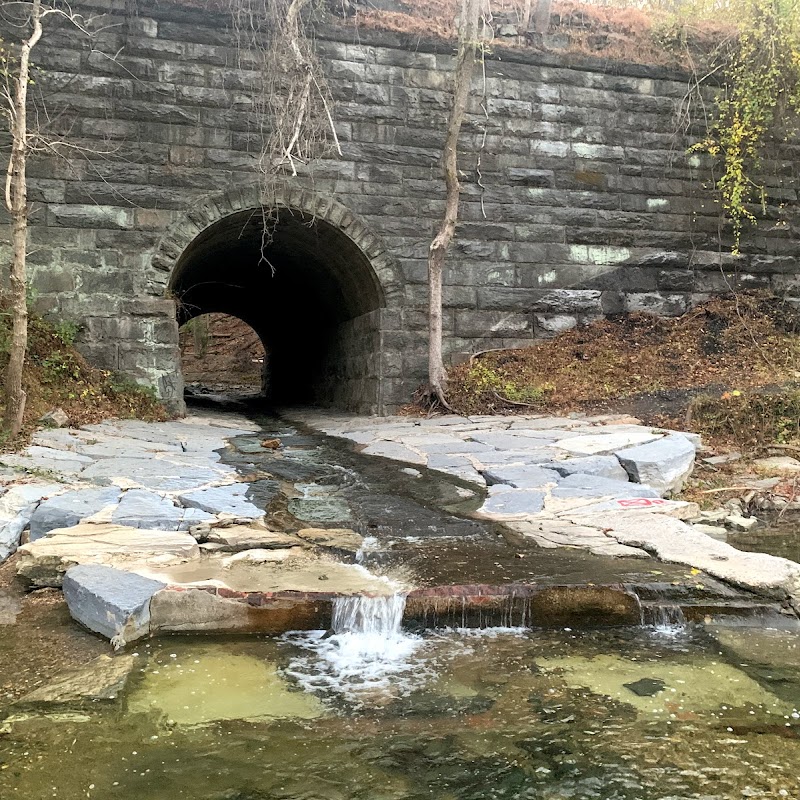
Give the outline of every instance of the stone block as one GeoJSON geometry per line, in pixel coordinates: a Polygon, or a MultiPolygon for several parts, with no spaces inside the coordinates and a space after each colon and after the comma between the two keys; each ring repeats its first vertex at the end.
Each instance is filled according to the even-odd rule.
{"type": "Polygon", "coordinates": [[[98,489],[87,489],[68,492],[46,500],[37,507],[30,520],[30,540],[35,541],[47,535],[51,530],[68,528],[110,506],[116,506],[121,493],[117,487],[98,489]]]}
{"type": "Polygon", "coordinates": [[[150,601],[154,594],[167,587],[165,583],[111,567],[87,564],[73,567],[65,573],[62,588],[71,616],[85,627],[110,639],[116,647],[150,634],[150,601]]]}
{"type": "Polygon", "coordinates": [[[553,470],[543,468],[537,465],[514,465],[506,466],[500,465],[484,471],[483,475],[488,485],[499,484],[521,489],[542,489],[548,485],[558,483],[560,476],[553,470]]]}
{"type": "Polygon", "coordinates": [[[237,483],[229,485],[196,490],[179,494],[178,499],[186,507],[199,509],[212,514],[227,514],[242,518],[256,519],[264,515],[264,510],[259,508],[247,499],[248,483],[237,483]]]}
{"type": "Polygon", "coordinates": [[[651,486],[663,495],[677,493],[693,469],[695,457],[695,447],[687,438],[679,434],[672,434],[659,440],[619,450],[615,454],[627,472],[631,480],[651,486]]]}
{"type": "Polygon", "coordinates": [[[570,499],[575,498],[592,498],[611,497],[619,499],[634,498],[659,498],[658,492],[650,487],[595,475],[587,475],[579,473],[573,473],[563,478],[558,485],[551,493],[554,498],[570,499]]]}
{"type": "Polygon", "coordinates": [[[562,476],[567,476],[577,473],[608,478],[620,481],[628,481],[628,475],[615,456],[590,456],[569,459],[543,464],[545,468],[554,470],[562,476]]]}

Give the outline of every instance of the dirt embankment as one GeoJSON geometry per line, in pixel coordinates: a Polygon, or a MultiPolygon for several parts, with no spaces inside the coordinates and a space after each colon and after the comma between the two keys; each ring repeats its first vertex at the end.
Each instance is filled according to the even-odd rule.
{"type": "Polygon", "coordinates": [[[742,446],[755,445],[771,440],[790,441],[800,436],[800,312],[779,298],[763,293],[747,293],[712,300],[677,318],[665,318],[639,313],[601,320],[523,349],[489,351],[451,370],[449,400],[460,413],[512,413],[516,411],[560,413],[576,410],[623,409],[654,423],[687,424],[700,431],[742,446]]]}

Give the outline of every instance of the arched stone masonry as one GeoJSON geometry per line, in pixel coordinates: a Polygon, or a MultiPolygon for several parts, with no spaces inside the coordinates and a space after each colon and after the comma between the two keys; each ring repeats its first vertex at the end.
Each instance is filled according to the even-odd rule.
{"type": "MultiPolygon", "coordinates": [[[[342,203],[304,188],[281,187],[265,199],[256,185],[239,190],[206,196],[170,227],[152,253],[150,286],[176,300],[175,327],[203,313],[218,312],[239,316],[257,331],[269,354],[274,401],[284,404],[311,403],[370,413],[384,410],[385,400],[382,389],[384,345],[383,336],[390,306],[401,298],[402,290],[395,265],[377,237],[342,203]],[[268,241],[264,244],[262,208],[275,209],[275,220],[270,224],[268,241]]],[[[178,362],[170,370],[179,374],[178,362]]]]}

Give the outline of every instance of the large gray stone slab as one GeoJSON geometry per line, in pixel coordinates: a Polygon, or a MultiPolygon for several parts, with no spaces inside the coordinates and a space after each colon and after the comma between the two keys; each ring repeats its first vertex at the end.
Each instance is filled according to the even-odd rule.
{"type": "Polygon", "coordinates": [[[569,458],[562,461],[558,461],[542,464],[543,468],[554,470],[564,477],[577,473],[588,475],[593,475],[623,481],[628,481],[628,474],[615,456],[590,456],[586,457],[569,458]]]}
{"type": "Polygon", "coordinates": [[[590,498],[594,497],[633,498],[659,498],[658,492],[650,487],[598,476],[575,473],[562,479],[558,486],[551,493],[554,498],[590,498]]]}
{"type": "Polygon", "coordinates": [[[672,434],[659,440],[638,446],[617,451],[616,455],[631,480],[650,485],[662,495],[677,493],[693,469],[695,457],[695,448],[687,438],[679,434],[672,434]]]}
{"type": "Polygon", "coordinates": [[[259,508],[247,499],[247,492],[249,487],[247,483],[238,483],[228,485],[203,489],[182,493],[177,497],[184,506],[191,508],[196,508],[212,514],[228,514],[241,518],[255,519],[263,516],[264,510],[259,508]]]}
{"type": "Polygon", "coordinates": [[[63,491],[65,487],[61,484],[53,483],[30,483],[14,485],[0,496],[0,564],[17,550],[23,532],[30,523],[30,519],[42,498],[49,497],[63,491]]]}
{"type": "Polygon", "coordinates": [[[30,525],[30,540],[35,541],[45,536],[54,529],[68,528],[110,506],[117,505],[121,492],[115,487],[71,491],[46,500],[39,505],[31,516],[30,525]]]}
{"type": "Polygon", "coordinates": [[[377,456],[409,463],[425,465],[426,461],[426,457],[411,449],[395,442],[387,441],[376,441],[366,446],[362,451],[364,454],[377,456]]]}
{"type": "Polygon", "coordinates": [[[180,529],[185,509],[176,506],[171,500],[146,490],[133,489],[124,493],[112,515],[111,519],[113,523],[133,527],[167,531],[180,529]]]}
{"type": "Polygon", "coordinates": [[[204,466],[193,467],[155,458],[149,459],[120,457],[104,459],[88,466],[80,477],[101,485],[106,485],[123,480],[157,491],[178,491],[191,489],[210,483],[234,472],[233,468],[204,466]]]}
{"type": "Polygon", "coordinates": [[[156,592],[166,587],[166,583],[107,566],[86,564],[73,567],[66,572],[62,584],[63,593],[72,617],[87,628],[104,636],[119,646],[149,634],[150,610],[150,600],[156,592]]]}
{"type": "Polygon", "coordinates": [[[473,454],[473,458],[485,468],[500,465],[523,464],[531,464],[542,465],[557,458],[560,452],[551,447],[541,447],[537,446],[529,449],[499,450],[473,454]]]}
{"type": "Polygon", "coordinates": [[[662,434],[653,432],[645,427],[632,427],[621,431],[619,426],[610,426],[603,432],[568,438],[558,441],[555,446],[572,454],[582,456],[612,454],[621,449],[646,443],[662,438],[662,434]]]}
{"type": "Polygon", "coordinates": [[[482,506],[475,514],[488,519],[520,518],[529,515],[537,514],[543,510],[545,496],[544,492],[531,489],[508,489],[508,490],[491,493],[482,506]]]}
{"type": "Polygon", "coordinates": [[[44,705],[71,706],[78,704],[116,700],[125,687],[130,676],[136,666],[136,657],[132,655],[122,655],[116,656],[102,655],[87,663],[61,673],[43,686],[24,696],[14,703],[14,707],[44,705]]]}
{"type": "Polygon", "coordinates": [[[506,484],[513,487],[523,489],[541,489],[550,484],[557,484],[560,478],[559,474],[553,470],[545,469],[535,465],[513,466],[498,466],[483,472],[487,484],[506,484]]]}

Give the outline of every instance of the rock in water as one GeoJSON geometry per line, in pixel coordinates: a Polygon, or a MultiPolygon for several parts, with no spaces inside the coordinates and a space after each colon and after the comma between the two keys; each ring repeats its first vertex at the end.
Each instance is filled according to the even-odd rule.
{"type": "Polygon", "coordinates": [[[623,686],[635,694],[640,697],[651,697],[662,691],[667,687],[664,681],[657,679],[643,678],[632,683],[623,684],[623,686]]]}
{"type": "Polygon", "coordinates": [[[114,700],[124,688],[135,664],[135,658],[131,655],[121,655],[116,657],[102,655],[84,665],[64,672],[56,676],[52,682],[22,697],[15,705],[62,704],[70,704],[85,701],[114,700]]]}
{"type": "Polygon", "coordinates": [[[86,627],[110,639],[115,646],[123,646],[127,643],[150,633],[150,600],[155,593],[166,587],[164,583],[135,574],[100,565],[79,565],[68,570],[63,581],[63,593],[72,617],[86,627]]]}

